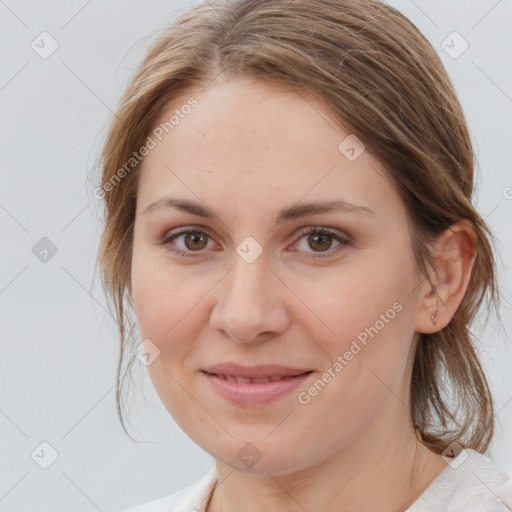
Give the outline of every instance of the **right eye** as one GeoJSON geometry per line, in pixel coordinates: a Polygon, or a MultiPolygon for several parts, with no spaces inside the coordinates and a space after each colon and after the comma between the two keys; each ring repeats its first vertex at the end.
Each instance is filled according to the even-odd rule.
{"type": "Polygon", "coordinates": [[[175,230],[167,233],[161,241],[161,244],[165,246],[167,250],[180,256],[189,257],[195,257],[195,253],[200,253],[204,252],[203,249],[207,248],[209,241],[213,242],[208,234],[200,229],[188,228],[180,228],[179,230],[175,230]]]}

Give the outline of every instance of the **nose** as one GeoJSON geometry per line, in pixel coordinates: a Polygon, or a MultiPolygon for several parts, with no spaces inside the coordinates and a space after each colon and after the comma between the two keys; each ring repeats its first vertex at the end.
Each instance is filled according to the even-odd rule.
{"type": "Polygon", "coordinates": [[[267,264],[264,253],[251,263],[245,261],[235,253],[233,259],[233,267],[217,289],[216,300],[210,316],[210,325],[212,329],[227,335],[235,341],[241,343],[258,342],[280,334],[286,330],[289,324],[289,317],[286,304],[286,289],[267,264]]]}

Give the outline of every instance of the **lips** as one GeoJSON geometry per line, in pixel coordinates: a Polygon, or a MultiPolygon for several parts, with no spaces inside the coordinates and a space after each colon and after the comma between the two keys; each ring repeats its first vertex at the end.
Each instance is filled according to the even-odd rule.
{"type": "Polygon", "coordinates": [[[222,363],[208,367],[204,371],[207,373],[213,374],[231,381],[244,382],[264,382],[280,380],[283,378],[297,376],[311,371],[311,369],[305,368],[297,368],[281,366],[272,364],[252,366],[246,366],[233,363],[222,363]]]}
{"type": "Polygon", "coordinates": [[[215,392],[224,398],[239,405],[251,405],[268,403],[290,392],[306,380],[313,371],[305,368],[297,368],[272,365],[246,366],[230,363],[224,363],[209,367],[202,372],[215,392]]]}
{"type": "Polygon", "coordinates": [[[285,379],[289,378],[291,377],[279,376],[272,376],[261,378],[249,378],[238,376],[232,375],[216,374],[212,374],[220,378],[221,378],[231,382],[244,383],[259,383],[274,382],[285,379]]]}

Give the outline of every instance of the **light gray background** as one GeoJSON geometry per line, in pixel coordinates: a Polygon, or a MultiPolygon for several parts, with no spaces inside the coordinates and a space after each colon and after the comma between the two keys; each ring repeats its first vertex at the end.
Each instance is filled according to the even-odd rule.
{"type": "MultiPolygon", "coordinates": [[[[114,384],[118,332],[105,309],[105,298],[92,272],[100,233],[100,204],[91,194],[94,184],[86,182],[87,172],[96,164],[107,120],[136,64],[140,61],[154,32],[188,7],[187,1],[53,0],[47,1],[0,0],[1,68],[0,82],[1,126],[1,155],[0,222],[2,238],[0,276],[1,339],[0,376],[0,511],[114,511],[167,494],[197,479],[211,467],[214,461],[187,438],[175,424],[146,380],[144,387],[149,404],[144,408],[142,395],[135,413],[141,447],[126,438],[116,418],[114,384]],[[42,31],[48,31],[60,46],[48,59],[42,59],[30,46],[42,31]],[[44,440],[60,454],[54,464],[43,470],[30,456],[44,440]],[[57,253],[43,264],[31,250],[42,237],[47,237],[57,246],[57,253]]],[[[399,0],[390,2],[414,22],[440,54],[454,82],[469,120],[478,160],[478,207],[500,240],[500,261],[511,261],[512,165],[511,151],[512,75],[510,66],[512,19],[512,0],[445,1],[399,0]],[[457,60],[447,55],[441,43],[455,30],[469,43],[469,47],[457,60]]],[[[479,332],[484,363],[494,389],[497,406],[498,432],[490,456],[512,474],[512,362],[510,337],[493,324],[479,332]]],[[[510,299],[511,277],[504,265],[500,265],[502,288],[510,299]]],[[[512,332],[510,305],[504,302],[502,312],[506,333],[512,332]]]]}

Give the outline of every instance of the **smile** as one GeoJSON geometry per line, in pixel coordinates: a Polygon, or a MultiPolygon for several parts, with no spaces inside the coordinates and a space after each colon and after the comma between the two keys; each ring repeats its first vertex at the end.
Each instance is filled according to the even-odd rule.
{"type": "Polygon", "coordinates": [[[274,376],[259,378],[250,378],[238,376],[219,374],[214,374],[215,376],[226,380],[231,382],[244,383],[259,383],[274,382],[286,379],[295,378],[288,376],[274,376]]]}
{"type": "Polygon", "coordinates": [[[245,367],[237,366],[236,371],[231,364],[232,369],[220,371],[205,370],[201,372],[208,382],[210,389],[223,399],[238,405],[249,405],[266,404],[284,397],[290,393],[300,385],[312,374],[313,370],[304,370],[271,366],[245,367]]]}

